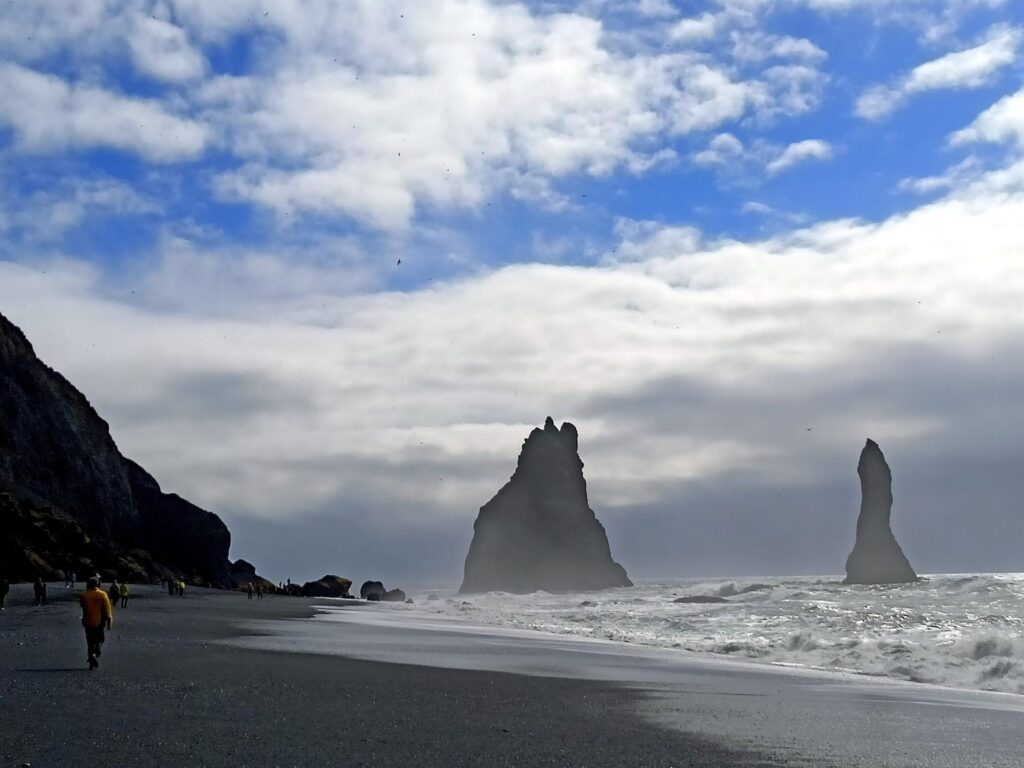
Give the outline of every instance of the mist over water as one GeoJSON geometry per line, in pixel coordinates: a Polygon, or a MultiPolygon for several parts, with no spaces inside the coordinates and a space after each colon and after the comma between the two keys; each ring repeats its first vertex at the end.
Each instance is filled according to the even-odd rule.
{"type": "Polygon", "coordinates": [[[486,624],[685,650],[762,663],[798,665],[960,687],[1024,694],[1024,574],[956,574],[927,576],[917,584],[894,586],[847,586],[837,577],[648,580],[633,588],[561,595],[538,592],[527,595],[493,593],[425,600],[421,594],[411,609],[462,617],[486,624]],[[676,598],[696,595],[726,598],[727,602],[711,604],[675,603],[676,598]]]}

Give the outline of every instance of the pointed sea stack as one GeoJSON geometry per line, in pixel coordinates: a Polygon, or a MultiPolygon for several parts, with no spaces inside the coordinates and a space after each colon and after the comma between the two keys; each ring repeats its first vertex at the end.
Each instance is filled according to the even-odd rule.
{"type": "Polygon", "coordinates": [[[622,566],[613,561],[605,529],[589,507],[582,463],[578,455],[577,429],[568,421],[559,429],[548,416],[543,429],[534,429],[524,443],[515,472],[508,483],[482,508],[474,525],[474,535],[466,561],[461,594],[497,591],[527,593],[540,590],[559,592],[633,586],[622,566]]]}
{"type": "Polygon", "coordinates": [[[856,543],[846,563],[847,576],[844,583],[851,584],[890,584],[915,582],[917,577],[891,531],[890,517],[893,500],[891,489],[891,471],[877,443],[868,439],[860,457],[858,468],[862,491],[862,503],[857,525],[856,543]]]}

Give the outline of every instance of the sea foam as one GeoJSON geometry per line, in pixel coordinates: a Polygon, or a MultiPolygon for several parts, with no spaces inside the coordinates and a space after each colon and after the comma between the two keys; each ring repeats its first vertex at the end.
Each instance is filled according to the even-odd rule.
{"type": "Polygon", "coordinates": [[[454,596],[430,602],[417,601],[417,610],[463,616],[487,624],[670,648],[760,662],[829,669],[968,688],[1024,694],[1024,574],[931,575],[914,584],[895,586],[846,586],[839,577],[810,578],[647,581],[633,588],[561,595],[539,592],[527,595],[499,593],[454,596]],[[697,595],[725,598],[728,602],[707,604],[675,603],[675,598],[697,595]]]}

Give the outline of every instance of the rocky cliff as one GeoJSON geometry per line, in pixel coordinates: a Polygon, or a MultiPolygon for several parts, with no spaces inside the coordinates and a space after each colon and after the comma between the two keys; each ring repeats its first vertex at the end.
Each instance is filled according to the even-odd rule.
{"type": "Polygon", "coordinates": [[[474,536],[466,559],[464,579],[460,592],[471,593],[498,591],[525,593],[541,590],[553,592],[600,589],[632,585],[622,567],[612,559],[606,532],[589,506],[582,462],[578,455],[577,429],[566,421],[559,430],[549,416],[543,429],[534,429],[523,444],[515,472],[508,483],[482,508],[474,525],[474,536]]]}
{"type": "Polygon", "coordinates": [[[156,561],[169,563],[194,581],[204,580],[229,587],[231,583],[228,558],[230,534],[226,526],[217,515],[202,509],[177,495],[164,493],[155,479],[134,461],[124,459],[132,495],[139,510],[145,547],[156,561]]]}
{"type": "Polygon", "coordinates": [[[844,582],[850,584],[883,584],[915,582],[918,578],[893,535],[890,525],[890,518],[893,499],[891,489],[891,471],[877,443],[868,439],[859,459],[858,472],[861,481],[862,501],[857,524],[857,532],[855,545],[846,563],[847,576],[844,582]]]}
{"type": "Polygon", "coordinates": [[[54,577],[67,567],[79,570],[123,568],[133,578],[173,574],[195,582],[227,587],[230,534],[219,518],[172,494],[164,494],[154,479],[135,463],[123,458],[110,435],[109,429],[84,396],[63,377],[40,361],[23,333],[0,314],[0,491],[8,494],[6,503],[0,506],[0,548],[19,556],[3,559],[8,578],[23,579],[40,575],[54,577]]]}

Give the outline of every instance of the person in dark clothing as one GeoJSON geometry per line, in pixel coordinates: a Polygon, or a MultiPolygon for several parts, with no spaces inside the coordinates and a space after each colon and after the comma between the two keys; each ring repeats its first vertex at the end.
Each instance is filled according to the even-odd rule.
{"type": "Polygon", "coordinates": [[[4,610],[6,600],[10,587],[9,581],[5,578],[0,578],[0,611],[4,610]]]}
{"type": "Polygon", "coordinates": [[[42,581],[40,577],[36,577],[33,588],[36,606],[41,606],[46,604],[46,584],[42,581]]]}
{"type": "Polygon", "coordinates": [[[263,600],[263,589],[261,583],[257,582],[255,587],[256,595],[259,600],[263,600]]]}
{"type": "Polygon", "coordinates": [[[247,597],[248,601],[249,600],[253,599],[254,589],[252,581],[248,582],[246,589],[247,597]]]}
{"type": "Polygon", "coordinates": [[[176,592],[176,580],[169,577],[168,576],[167,580],[168,596],[174,596],[176,592]]]}

